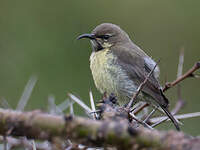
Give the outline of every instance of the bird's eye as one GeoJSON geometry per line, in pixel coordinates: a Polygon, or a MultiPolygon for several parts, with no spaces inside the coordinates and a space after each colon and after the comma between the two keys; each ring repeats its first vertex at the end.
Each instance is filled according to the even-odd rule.
{"type": "Polygon", "coordinates": [[[108,40],[106,39],[110,38],[110,35],[103,35],[103,37],[101,38],[108,40]]]}
{"type": "Polygon", "coordinates": [[[107,34],[103,35],[99,35],[98,38],[105,39],[106,40],[110,38],[112,36],[110,35],[107,34]]]}

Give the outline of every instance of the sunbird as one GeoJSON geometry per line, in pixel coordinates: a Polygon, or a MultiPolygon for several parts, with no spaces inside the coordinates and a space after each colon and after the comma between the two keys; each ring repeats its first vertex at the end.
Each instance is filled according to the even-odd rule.
{"type": "MultiPolygon", "coordinates": [[[[138,86],[144,81],[148,74],[149,74],[156,64],[154,60],[145,53],[142,49],[132,42],[127,33],[118,26],[114,24],[108,23],[104,23],[99,25],[89,34],[83,34],[78,37],[78,39],[87,38],[91,41],[92,48],[92,52],[90,58],[90,66],[94,81],[97,88],[101,93],[114,94],[117,96],[118,102],[121,105],[127,104],[133,96],[137,91],[138,86]]],[[[159,74],[159,67],[156,67],[153,73],[148,79],[146,83],[142,89],[135,102],[142,101],[146,102],[151,105],[161,108],[171,120],[175,126],[177,130],[180,130],[177,120],[173,116],[168,109],[169,104],[168,100],[163,93],[162,88],[158,80],[159,74]]]]}

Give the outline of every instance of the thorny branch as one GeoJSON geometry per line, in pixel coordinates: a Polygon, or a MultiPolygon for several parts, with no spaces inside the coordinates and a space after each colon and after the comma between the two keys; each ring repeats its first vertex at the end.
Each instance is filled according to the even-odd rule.
{"type": "Polygon", "coordinates": [[[139,127],[136,129],[131,126],[125,121],[114,120],[104,121],[100,121],[78,117],[64,117],[42,113],[28,112],[25,113],[8,110],[0,109],[0,134],[4,134],[12,127],[13,129],[9,136],[25,136],[28,138],[35,139],[50,140],[58,136],[63,139],[69,138],[70,139],[80,143],[81,144],[85,144],[93,146],[102,146],[111,145],[119,149],[136,150],[142,148],[140,147],[147,148],[164,150],[169,149],[173,149],[186,150],[184,149],[197,150],[200,146],[200,138],[197,137],[195,138],[185,135],[181,132],[171,131],[167,132],[163,132],[155,130],[149,130],[143,127],[139,127]]]}
{"type": "Polygon", "coordinates": [[[189,77],[195,77],[195,75],[193,73],[200,68],[200,62],[196,62],[193,67],[186,72],[186,73],[179,77],[175,80],[172,82],[170,82],[166,83],[164,89],[163,87],[163,92],[164,92],[170,88],[176,85],[180,82],[189,77]]]}

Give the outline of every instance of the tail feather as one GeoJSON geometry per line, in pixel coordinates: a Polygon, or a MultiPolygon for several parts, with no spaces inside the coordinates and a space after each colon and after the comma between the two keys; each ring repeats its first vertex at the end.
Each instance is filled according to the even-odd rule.
{"type": "Polygon", "coordinates": [[[180,128],[177,121],[174,117],[170,112],[168,109],[169,108],[166,108],[161,105],[161,107],[166,114],[173,123],[177,130],[180,131],[180,128]]]}

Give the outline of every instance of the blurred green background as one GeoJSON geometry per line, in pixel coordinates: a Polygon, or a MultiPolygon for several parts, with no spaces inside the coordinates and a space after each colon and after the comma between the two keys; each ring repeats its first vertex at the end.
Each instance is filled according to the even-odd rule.
{"type": "MultiPolygon", "coordinates": [[[[166,77],[169,82],[176,78],[178,59],[180,49],[184,46],[185,52],[184,72],[190,68],[195,62],[200,60],[200,1],[176,0],[161,1],[159,0],[142,0],[138,1],[134,0],[121,1],[107,0],[96,1],[86,0],[76,0],[72,1],[66,0],[55,1],[51,0],[20,0],[16,1],[0,0],[0,97],[7,99],[11,106],[15,108],[18,101],[25,86],[31,75],[35,75],[39,78],[32,94],[26,110],[35,109],[46,109],[49,94],[53,94],[56,99],[56,103],[60,103],[67,97],[67,93],[71,92],[83,99],[89,105],[89,90],[92,90],[96,101],[101,97],[94,85],[89,67],[89,58],[91,51],[89,42],[85,40],[77,41],[76,37],[81,34],[90,32],[97,25],[104,22],[110,22],[120,25],[130,36],[132,40],[156,60],[161,59],[160,65],[161,71],[161,83],[163,84],[166,77]]],[[[187,113],[200,111],[200,80],[196,79],[188,79],[182,83],[182,92],[183,98],[187,101],[187,105],[182,109],[180,113],[187,113]]],[[[183,131],[193,135],[198,135],[200,131],[200,117],[183,120],[184,126],[182,126],[183,131]]],[[[177,99],[176,92],[176,88],[168,90],[167,94],[171,102],[171,108],[177,99]]],[[[80,112],[80,108],[76,106],[75,113],[83,115],[83,112],[80,112]]],[[[173,125],[166,124],[160,128],[166,127],[169,128],[173,125]]]]}

